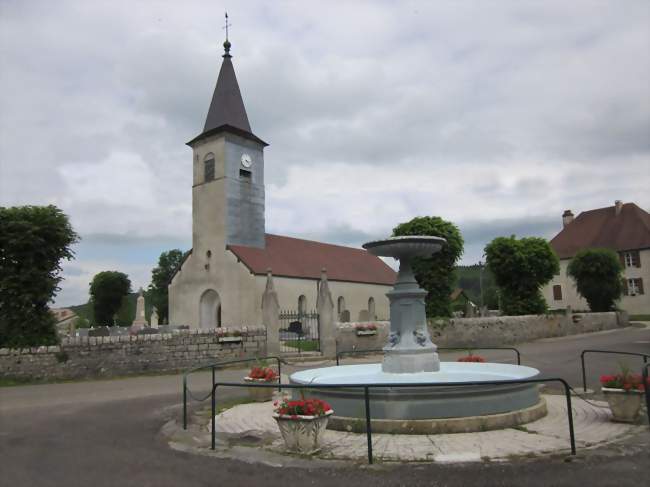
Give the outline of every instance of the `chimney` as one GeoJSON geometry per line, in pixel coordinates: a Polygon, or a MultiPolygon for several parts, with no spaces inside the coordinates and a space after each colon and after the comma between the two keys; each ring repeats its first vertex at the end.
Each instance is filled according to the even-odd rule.
{"type": "Polygon", "coordinates": [[[562,215],[563,227],[565,227],[571,223],[574,219],[574,215],[570,209],[566,209],[562,215]]]}
{"type": "Polygon", "coordinates": [[[623,204],[624,203],[620,200],[616,200],[615,203],[615,215],[617,216],[621,213],[623,204]]]}

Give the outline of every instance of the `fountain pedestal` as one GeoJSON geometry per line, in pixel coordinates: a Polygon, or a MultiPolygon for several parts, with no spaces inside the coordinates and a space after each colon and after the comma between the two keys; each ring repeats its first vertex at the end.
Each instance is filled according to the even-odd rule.
{"type": "Polygon", "coordinates": [[[394,288],[386,294],[390,302],[390,332],[387,345],[383,348],[384,354],[381,371],[388,373],[402,373],[435,372],[440,369],[440,361],[436,352],[437,348],[431,341],[427,325],[425,299],[427,292],[419,287],[412,270],[412,260],[417,257],[430,257],[441,248],[445,241],[438,237],[399,237],[365,244],[364,248],[374,255],[397,258],[400,262],[400,268],[394,288]]]}

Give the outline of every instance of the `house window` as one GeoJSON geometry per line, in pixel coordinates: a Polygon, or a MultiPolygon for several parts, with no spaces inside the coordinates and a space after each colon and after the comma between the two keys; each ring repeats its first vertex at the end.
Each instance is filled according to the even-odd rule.
{"type": "Polygon", "coordinates": [[[640,255],[639,251],[629,251],[623,253],[623,263],[625,267],[641,267],[640,260],[640,255]]]}
{"type": "Polygon", "coordinates": [[[215,163],[214,156],[211,152],[205,156],[204,161],[204,181],[207,182],[211,181],[215,179],[215,163]]]}
{"type": "Polygon", "coordinates": [[[561,301],[562,299],[562,290],[561,285],[554,285],[553,288],[553,299],[556,301],[561,301]]]}
{"type": "Polygon", "coordinates": [[[625,281],[626,287],[625,291],[625,295],[631,296],[642,295],[644,294],[643,281],[641,278],[634,278],[632,279],[628,279],[625,281]]]}

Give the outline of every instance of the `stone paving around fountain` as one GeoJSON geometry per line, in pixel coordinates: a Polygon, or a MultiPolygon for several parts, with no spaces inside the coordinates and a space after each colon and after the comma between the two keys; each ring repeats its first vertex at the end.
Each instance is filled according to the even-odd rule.
{"type": "MultiPolygon", "coordinates": [[[[522,457],[569,453],[569,441],[565,398],[561,395],[543,395],[548,405],[548,416],[520,427],[487,432],[428,435],[373,434],[373,446],[375,462],[433,462],[504,461],[522,457]]],[[[263,452],[271,454],[277,459],[278,454],[284,454],[284,446],[276,424],[272,417],[272,402],[237,405],[217,415],[217,433],[219,454],[227,456],[234,444],[233,456],[241,456],[243,445],[257,444],[243,448],[258,450],[259,461],[264,462],[263,452]]],[[[582,450],[608,444],[640,432],[645,426],[624,424],[611,422],[609,410],[604,402],[590,401],[602,407],[593,406],[574,396],[573,403],[577,453],[582,450]]],[[[327,430],[323,440],[323,448],[316,458],[344,460],[366,463],[367,459],[367,435],[327,430]]],[[[199,434],[192,434],[190,448],[209,452],[209,422],[199,434]]]]}

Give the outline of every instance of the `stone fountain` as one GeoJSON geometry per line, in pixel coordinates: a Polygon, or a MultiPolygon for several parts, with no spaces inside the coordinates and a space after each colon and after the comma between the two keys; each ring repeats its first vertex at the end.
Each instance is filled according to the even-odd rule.
{"type": "Polygon", "coordinates": [[[412,259],[419,257],[430,257],[441,249],[445,242],[444,238],[424,236],[411,237],[405,236],[367,243],[362,246],[369,252],[377,256],[392,257],[400,261],[400,267],[394,289],[386,294],[390,302],[390,333],[384,351],[382,370],[388,373],[401,373],[434,372],[440,370],[440,362],[436,351],[437,347],[432,343],[427,326],[425,300],[427,292],[419,287],[412,270],[412,259]]]}
{"type": "Polygon", "coordinates": [[[502,381],[533,378],[540,373],[537,369],[524,366],[496,363],[439,362],[436,345],[431,341],[427,326],[425,302],[426,291],[420,288],[415,279],[412,268],[413,258],[433,256],[446,243],[444,239],[430,236],[404,236],[366,243],[363,247],[373,255],[397,258],[401,264],[394,288],[387,295],[390,302],[390,331],[381,364],[361,364],[311,369],[291,374],[290,383],[304,385],[310,396],[322,398],[331,404],[335,412],[328,427],[352,431],[363,429],[365,414],[363,388],[347,388],[309,389],[309,384],[361,384],[375,386],[369,389],[374,431],[395,433],[445,433],[474,431],[510,427],[535,420],[546,414],[546,404],[540,398],[536,384],[489,384],[490,381],[502,381]],[[473,385],[445,386],[440,384],[471,382],[473,385]],[[404,387],[377,387],[383,384],[400,384],[404,387]],[[407,387],[417,383],[417,387],[407,387]]]}

